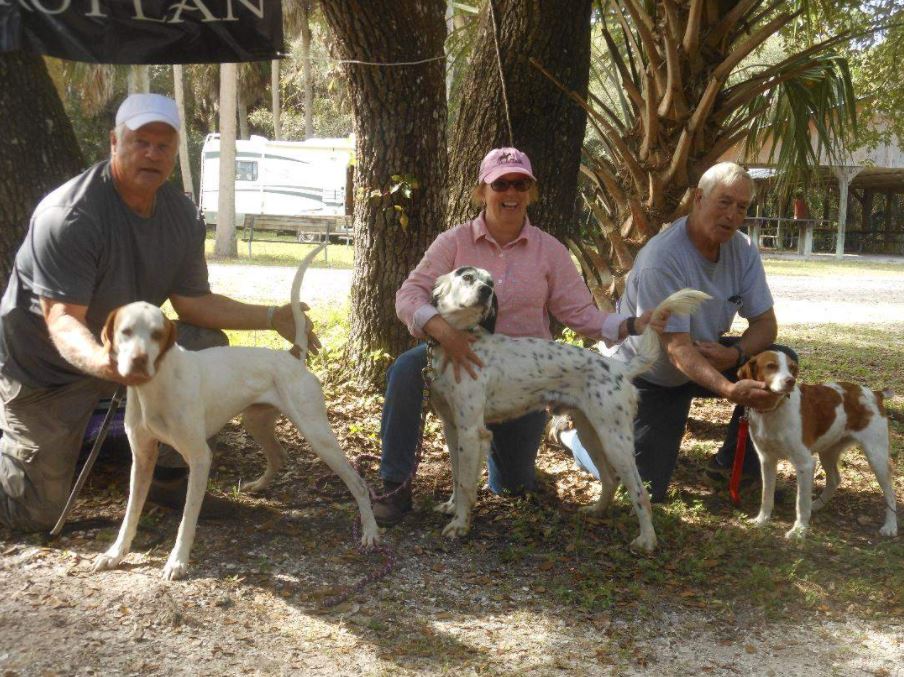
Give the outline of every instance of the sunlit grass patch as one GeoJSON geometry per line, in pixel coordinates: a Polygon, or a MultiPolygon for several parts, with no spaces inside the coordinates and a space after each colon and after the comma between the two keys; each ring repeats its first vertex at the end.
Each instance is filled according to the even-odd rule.
{"type": "MultiPolygon", "coordinates": [[[[296,266],[306,254],[319,244],[298,243],[294,238],[267,233],[266,238],[279,241],[264,241],[254,240],[251,244],[250,256],[248,243],[239,239],[237,243],[237,259],[214,258],[214,241],[209,233],[205,243],[205,250],[208,260],[223,264],[235,263],[239,264],[269,266],[296,266]]],[[[321,268],[352,269],[354,264],[354,246],[332,242],[312,263],[312,267],[321,268]]]]}

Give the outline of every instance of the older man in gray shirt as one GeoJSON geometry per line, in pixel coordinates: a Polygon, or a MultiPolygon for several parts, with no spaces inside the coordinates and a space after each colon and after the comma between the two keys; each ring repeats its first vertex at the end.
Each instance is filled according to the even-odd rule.
{"type": "MultiPolygon", "coordinates": [[[[754,184],[747,171],[733,163],[720,163],[709,169],[698,182],[691,215],[679,219],[649,241],[639,253],[617,310],[632,316],[654,308],[671,293],[687,287],[703,290],[713,297],[695,315],[670,318],[663,336],[664,351],[655,365],[635,381],[640,398],[635,423],[635,445],[638,469],[643,480],[650,483],[652,501],[663,501],[674,469],[693,397],[723,397],[736,404],[724,444],[708,468],[711,474],[725,474],[731,468],[740,417],[745,407],[767,406],[771,400],[762,383],[737,379],[736,372],[749,356],[771,347],[796,356],[788,348],[773,345],[778,331],[771,298],[759,252],[747,236],[738,232],[754,194],[754,184]],[[737,313],[749,323],[741,337],[725,337],[737,313]]],[[[559,440],[572,451],[579,465],[598,477],[598,472],[574,431],[559,431],[559,440]]],[[[637,338],[631,337],[615,349],[613,358],[628,361],[636,354],[637,338]]],[[[745,474],[757,475],[759,466],[755,454],[745,456],[745,474]]]]}
{"type": "MultiPolygon", "coordinates": [[[[279,308],[241,303],[210,291],[204,252],[205,228],[190,200],[167,181],[175,165],[180,124],[175,101],[159,94],[134,94],[118,108],[115,130],[110,133],[111,159],[95,165],[49,194],[36,208],[0,306],[0,524],[19,530],[38,530],[52,527],[66,501],[85,429],[99,399],[112,393],[115,383],[134,385],[147,378],[120,376],[110,355],[96,338],[109,311],[138,299],[160,305],[168,298],[181,321],[178,343],[192,350],[226,342],[220,329],[275,329],[291,341],[295,327],[288,304],[279,308]]],[[[176,470],[175,486],[156,487],[162,503],[172,504],[184,495],[184,470],[176,470]]]]}

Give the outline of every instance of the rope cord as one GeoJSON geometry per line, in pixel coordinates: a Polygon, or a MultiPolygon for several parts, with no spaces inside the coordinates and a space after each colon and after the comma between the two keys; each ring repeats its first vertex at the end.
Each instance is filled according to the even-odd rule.
{"type": "Polygon", "coordinates": [[[488,1],[493,28],[493,34],[500,81],[509,141],[509,146],[514,146],[514,140],[506,88],[506,84],[502,66],[501,53],[498,38],[498,29],[493,0],[488,1]]]}

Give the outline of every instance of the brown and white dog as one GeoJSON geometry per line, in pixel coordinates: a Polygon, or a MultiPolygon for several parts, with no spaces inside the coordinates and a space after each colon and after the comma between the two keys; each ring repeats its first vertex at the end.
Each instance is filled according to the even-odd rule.
{"type": "Polygon", "coordinates": [[[216,347],[192,353],[175,344],[174,326],[156,306],[142,302],[128,304],[110,314],[102,334],[103,344],[114,354],[120,375],[139,373],[152,377],[146,384],[128,387],[125,425],[133,456],[129,497],[125,517],[116,542],[94,562],[94,571],[113,568],[128,554],[149,488],[158,453],[158,441],[171,445],[183,456],[189,468],[187,496],[176,542],[162,573],[165,579],[178,579],[185,574],[210,467],[212,454],[206,441],[234,416],[243,413],[243,424],[265,453],[268,468],[259,479],[243,488],[247,491],[262,491],[285,462],[285,453],[274,433],[274,425],[281,411],[293,422],[315,452],[345,483],[356,500],[362,519],[362,545],[371,546],[378,541],[378,529],[372,512],[368,487],[347,460],[330,427],[320,382],[306,367],[306,322],[297,297],[305,269],[320,249],[315,250],[302,261],[292,285],[292,309],[296,327],[296,345],[292,352],[248,347],[216,347]]]}
{"type": "Polygon", "coordinates": [[[803,537],[808,529],[812,510],[818,510],[830,500],[840,483],[839,462],[842,452],[855,445],[861,446],[884,494],[886,520],[878,533],[891,537],[897,534],[896,499],[891,479],[892,473],[889,455],[889,432],[884,400],[892,396],[891,391],[873,391],[853,383],[837,382],[815,385],[797,384],[798,365],[785,354],[777,351],[764,351],[753,357],[739,371],[739,378],[763,381],[776,396],[775,406],[767,411],[748,410],[751,437],[760,460],[762,472],[762,501],[759,515],[752,521],[761,526],[769,520],[773,507],[777,462],[787,458],[795,468],[798,483],[795,524],[786,534],[786,538],[803,537]],[[817,500],[811,500],[815,464],[814,455],[818,455],[826,473],[826,486],[817,500]]]}

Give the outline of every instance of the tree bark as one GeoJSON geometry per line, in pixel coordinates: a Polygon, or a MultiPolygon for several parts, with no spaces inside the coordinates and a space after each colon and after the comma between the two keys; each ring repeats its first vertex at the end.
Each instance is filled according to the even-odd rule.
{"type": "Polygon", "coordinates": [[[394,357],[414,343],[405,326],[395,316],[394,303],[396,291],[445,224],[447,157],[445,146],[446,111],[443,48],[445,34],[444,13],[445,3],[441,0],[330,0],[322,3],[323,12],[332,31],[338,58],[388,64],[380,66],[349,63],[343,65],[348,80],[356,137],[355,206],[354,210],[355,264],[351,293],[352,316],[347,361],[366,385],[380,386],[390,356],[394,357]],[[389,190],[400,181],[393,176],[407,176],[417,184],[408,199],[401,189],[390,195],[389,190]],[[411,62],[430,59],[424,63],[388,65],[393,62],[411,62]]]}
{"type": "Polygon", "coordinates": [[[470,191],[476,184],[480,160],[491,148],[513,145],[529,155],[539,184],[540,201],[529,208],[531,222],[562,239],[575,227],[577,183],[581,150],[586,123],[586,112],[529,62],[533,58],[567,88],[586,98],[589,78],[591,0],[569,0],[567,12],[560,0],[494,0],[483,7],[469,73],[465,76],[459,110],[451,137],[449,224],[459,223],[472,217],[475,210],[470,204],[470,191]],[[500,78],[494,31],[498,40],[505,86],[500,78]],[[508,135],[507,114],[511,118],[512,138],[508,135]]]}
{"type": "Polygon", "coordinates": [[[3,132],[0,136],[0,273],[5,288],[16,252],[27,230],[32,212],[41,198],[84,168],[84,161],[73,129],[41,57],[21,52],[0,53],[0,107],[0,118],[3,122],[3,132]]]}

